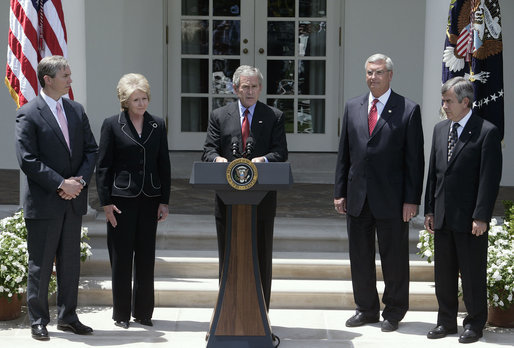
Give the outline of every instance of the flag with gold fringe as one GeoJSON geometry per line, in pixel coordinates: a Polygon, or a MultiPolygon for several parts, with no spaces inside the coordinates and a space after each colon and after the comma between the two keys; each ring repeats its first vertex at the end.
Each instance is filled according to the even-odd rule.
{"type": "Polygon", "coordinates": [[[442,82],[456,76],[462,76],[469,79],[473,83],[475,99],[473,106],[473,111],[497,126],[503,137],[504,131],[504,107],[502,30],[499,0],[451,0],[449,11],[442,65],[442,82]]]}

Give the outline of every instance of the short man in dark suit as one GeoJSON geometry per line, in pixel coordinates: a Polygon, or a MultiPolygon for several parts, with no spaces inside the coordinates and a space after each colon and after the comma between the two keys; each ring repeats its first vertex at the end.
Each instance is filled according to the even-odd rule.
{"type": "Polygon", "coordinates": [[[447,119],[437,124],[434,129],[425,197],[425,229],[434,234],[434,249],[436,294],[439,306],[437,326],[428,333],[427,337],[432,339],[441,338],[457,332],[458,292],[458,283],[459,271],[461,276],[464,302],[468,313],[463,323],[464,329],[458,340],[462,343],[476,342],[482,335],[482,331],[487,319],[487,299],[486,276],[488,238],[488,223],[491,218],[500,183],[502,168],[501,137],[499,131],[494,125],[475,114],[471,110],[474,96],[473,85],[469,80],[461,77],[455,77],[445,82],[441,88],[443,107],[447,119]]]}
{"type": "Polygon", "coordinates": [[[382,300],[385,305],[383,312],[382,331],[395,331],[409,307],[409,275],[408,222],[415,214],[421,198],[424,169],[423,137],[420,108],[416,103],[389,89],[393,74],[393,64],[390,58],[379,53],[367,58],[365,65],[366,79],[370,92],[349,100],[345,107],[335,177],[334,205],[337,212],[347,215],[347,224],[354,299],[357,306],[356,314],[346,321],[346,326],[354,327],[379,321],[380,304],[376,284],[375,247],[375,230],[377,235],[385,288],[382,300]]]}
{"type": "MultiPolygon", "coordinates": [[[[238,101],[214,110],[210,116],[202,160],[209,162],[228,162],[235,159],[232,150],[234,138],[240,139],[238,151],[242,153],[245,147],[244,140],[244,134],[253,138],[254,144],[251,158],[251,162],[282,162],[287,160],[288,154],[284,123],[284,116],[282,112],[259,101],[258,100],[262,87],[263,77],[260,71],[254,67],[243,65],[236,70],[233,76],[233,88],[239,99],[238,101]]],[[[276,192],[272,191],[268,193],[257,207],[257,232],[258,254],[262,286],[267,309],[269,310],[271,289],[272,271],[272,258],[274,219],[276,211],[276,192]]],[[[219,254],[220,274],[222,269],[224,256],[226,227],[226,207],[220,198],[216,196],[215,212],[219,254]]]]}
{"type": "Polygon", "coordinates": [[[80,247],[82,216],[87,212],[87,185],[94,170],[97,154],[97,146],[83,107],[78,103],[63,97],[69,92],[71,83],[71,71],[67,61],[62,56],[50,56],[42,59],[37,68],[38,78],[42,88],[40,95],[23,106],[17,111],[16,128],[16,151],[19,164],[26,177],[27,182],[24,194],[24,211],[27,230],[27,239],[29,258],[29,269],[27,291],[27,302],[32,335],[35,339],[44,340],[49,339],[46,327],[50,320],[48,302],[48,286],[55,258],[58,290],[57,296],[58,318],[58,329],[86,335],[94,331],[80,322],[76,313],[80,267],[80,247]]]}

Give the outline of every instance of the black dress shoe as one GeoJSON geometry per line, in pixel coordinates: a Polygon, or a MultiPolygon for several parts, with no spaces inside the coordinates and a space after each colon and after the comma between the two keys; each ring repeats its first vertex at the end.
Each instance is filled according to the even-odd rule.
{"type": "Polygon", "coordinates": [[[459,341],[461,343],[472,343],[478,341],[482,336],[483,335],[482,332],[477,332],[473,330],[468,328],[469,329],[465,329],[461,335],[460,334],[459,341]]]}
{"type": "Polygon", "coordinates": [[[129,322],[127,321],[115,321],[115,325],[122,328],[127,329],[129,328],[129,322]]]}
{"type": "Polygon", "coordinates": [[[93,328],[83,325],[80,321],[76,320],[78,321],[71,323],[58,324],[57,327],[59,330],[66,331],[70,331],[76,334],[80,335],[84,335],[89,334],[93,332],[93,328]]]}
{"type": "Polygon", "coordinates": [[[142,324],[140,325],[149,326],[153,326],[153,324],[151,320],[152,319],[140,319],[136,318],[135,320],[136,322],[142,324]]]}
{"type": "Polygon", "coordinates": [[[365,314],[361,312],[357,312],[357,313],[346,321],[346,326],[349,327],[356,327],[361,326],[368,323],[376,323],[380,320],[378,315],[370,317],[366,317],[366,315],[365,314]]]}
{"type": "Polygon", "coordinates": [[[45,325],[40,324],[36,324],[31,326],[31,334],[34,339],[39,340],[49,340],[48,332],[45,325]]]}
{"type": "Polygon", "coordinates": [[[427,338],[432,339],[437,339],[446,337],[449,334],[453,334],[457,333],[457,328],[448,328],[442,325],[439,325],[428,332],[427,337],[427,338]]]}
{"type": "Polygon", "coordinates": [[[390,332],[394,331],[398,329],[398,321],[385,319],[382,323],[381,326],[381,331],[384,332],[390,332]]]}

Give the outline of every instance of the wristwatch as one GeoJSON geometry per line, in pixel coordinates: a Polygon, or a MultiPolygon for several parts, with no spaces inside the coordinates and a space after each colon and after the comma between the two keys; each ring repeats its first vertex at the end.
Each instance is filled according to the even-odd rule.
{"type": "Polygon", "coordinates": [[[79,181],[82,186],[85,187],[87,184],[84,179],[81,178],[79,181]]]}

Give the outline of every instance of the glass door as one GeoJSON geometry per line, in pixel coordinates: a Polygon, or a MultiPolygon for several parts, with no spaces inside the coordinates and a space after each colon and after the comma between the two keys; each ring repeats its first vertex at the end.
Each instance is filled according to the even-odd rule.
{"type": "Polygon", "coordinates": [[[168,109],[170,148],[174,150],[198,150],[202,148],[210,112],[214,109],[236,100],[232,87],[232,74],[240,64],[256,65],[264,74],[264,85],[260,100],[285,112],[286,129],[289,151],[335,151],[337,147],[337,138],[339,59],[338,16],[339,0],[183,0],[169,3],[169,41],[168,109]]]}

